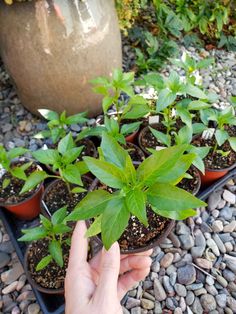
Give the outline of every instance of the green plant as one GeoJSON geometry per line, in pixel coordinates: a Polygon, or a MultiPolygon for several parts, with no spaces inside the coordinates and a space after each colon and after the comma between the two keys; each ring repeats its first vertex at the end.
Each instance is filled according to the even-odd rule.
{"type": "Polygon", "coordinates": [[[47,124],[48,128],[48,130],[44,130],[38,133],[33,137],[38,138],[51,138],[53,143],[55,144],[61,139],[67,135],[68,131],[68,126],[79,123],[82,124],[88,121],[86,117],[86,112],[81,113],[66,117],[66,112],[64,111],[59,115],[57,112],[46,109],[39,109],[38,111],[45,119],[49,121],[47,124]]]}
{"type": "Polygon", "coordinates": [[[195,158],[193,159],[192,164],[197,168],[204,174],[205,172],[205,168],[203,160],[206,157],[210,150],[210,147],[197,147],[191,144],[192,139],[193,137],[193,133],[192,126],[190,123],[190,125],[182,127],[179,131],[172,131],[171,134],[166,134],[163,132],[161,132],[150,127],[150,129],[152,133],[158,141],[158,142],[167,147],[170,147],[176,145],[181,145],[186,144],[186,152],[191,154],[191,153],[195,154],[195,158]]]}
{"type": "Polygon", "coordinates": [[[121,121],[125,119],[137,119],[142,117],[149,112],[149,108],[145,99],[141,96],[134,94],[133,86],[134,78],[134,72],[129,72],[125,73],[119,69],[115,69],[111,79],[104,77],[99,77],[91,81],[95,85],[93,89],[96,92],[104,96],[102,104],[104,115],[107,115],[109,109],[114,106],[116,111],[117,119],[118,124],[120,125],[121,121]],[[129,96],[129,100],[126,102],[121,98],[123,92],[129,96]]]}
{"type": "Polygon", "coordinates": [[[40,214],[40,226],[33,228],[27,229],[23,229],[22,232],[24,235],[17,240],[19,241],[30,242],[39,240],[48,241],[48,255],[42,258],[40,262],[36,265],[36,271],[40,271],[53,261],[55,261],[62,268],[64,264],[63,255],[63,249],[62,251],[63,245],[70,246],[70,240],[71,236],[72,228],[68,226],[66,221],[67,213],[67,209],[68,208],[64,207],[59,209],[54,213],[50,219],[47,218],[40,214]]]}
{"type": "Polygon", "coordinates": [[[50,175],[43,171],[37,171],[32,173],[27,179],[21,191],[23,193],[30,190],[36,186],[41,182],[47,178],[55,178],[63,180],[67,186],[69,193],[78,193],[86,191],[80,186],[84,186],[81,179],[81,174],[87,172],[84,166],[84,162],[76,162],[84,146],[77,147],[72,137],[71,132],[59,141],[57,149],[40,149],[32,153],[33,157],[39,162],[45,165],[51,165],[54,172],[58,171],[58,175],[50,175]],[[71,184],[79,186],[71,190],[71,184]]]}
{"type": "Polygon", "coordinates": [[[205,203],[199,200],[187,192],[179,188],[175,187],[176,182],[183,176],[195,157],[193,154],[183,155],[186,149],[185,145],[173,147],[156,152],[140,164],[136,171],[127,152],[111,137],[105,133],[102,135],[101,151],[102,157],[99,161],[90,157],[84,157],[84,161],[89,169],[100,181],[100,182],[113,189],[113,193],[100,189],[88,193],[86,197],[80,202],[72,213],[67,218],[67,220],[75,220],[96,218],[88,233],[89,235],[101,232],[102,240],[107,250],[121,236],[128,224],[129,219],[131,215],[135,216],[146,226],[148,226],[146,207],[151,206],[152,210],[157,214],[168,218],[180,220],[196,214],[192,208],[206,205],[205,203]]]}
{"type": "MultiPolygon", "coordinates": [[[[16,166],[12,167],[12,163],[14,159],[24,155],[28,150],[24,148],[20,147],[18,148],[14,148],[8,151],[1,145],[0,146],[0,166],[4,169],[9,173],[11,174],[11,176],[24,181],[27,179],[25,172],[30,166],[33,162],[27,162],[20,166],[16,166]]],[[[5,178],[2,183],[2,188],[4,189],[10,184],[11,180],[10,178],[5,178]]]]}
{"type": "Polygon", "coordinates": [[[229,126],[236,126],[236,123],[235,112],[232,106],[222,110],[222,111],[210,108],[205,110],[201,112],[201,117],[202,125],[198,123],[198,130],[207,130],[209,122],[209,121],[213,121],[217,123],[214,129],[213,135],[216,141],[214,147],[212,148],[212,152],[213,154],[217,152],[223,156],[225,153],[229,153],[222,150],[221,151],[221,146],[227,141],[228,141],[232,150],[236,152],[236,137],[232,136],[230,136],[229,130],[229,126]]]}

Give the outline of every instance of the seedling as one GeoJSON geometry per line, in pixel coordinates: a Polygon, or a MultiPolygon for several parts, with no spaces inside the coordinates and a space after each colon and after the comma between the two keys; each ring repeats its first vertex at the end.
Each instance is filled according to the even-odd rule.
{"type": "Polygon", "coordinates": [[[67,225],[66,220],[67,212],[67,208],[63,207],[58,210],[54,213],[50,219],[47,218],[40,214],[40,226],[33,228],[27,229],[23,229],[22,232],[24,235],[17,241],[29,242],[41,240],[48,240],[48,255],[42,258],[36,267],[36,271],[39,271],[43,269],[47,266],[54,260],[61,268],[64,264],[62,246],[65,245],[70,246],[70,240],[72,228],[67,225]]]}
{"type": "Polygon", "coordinates": [[[88,233],[90,235],[101,232],[102,240],[106,249],[109,249],[114,242],[119,239],[127,226],[131,215],[135,216],[147,227],[148,223],[146,209],[149,205],[156,214],[172,219],[182,220],[197,213],[192,209],[206,204],[187,192],[175,186],[183,177],[195,158],[194,154],[183,155],[186,150],[186,145],[182,145],[169,148],[156,152],[140,164],[136,170],[127,151],[122,148],[112,137],[103,132],[101,148],[103,158],[99,160],[89,157],[84,157],[84,161],[91,172],[98,178],[101,183],[114,190],[112,194],[103,188],[91,192],[77,205],[75,209],[66,219],[74,221],[94,218],[95,221],[88,233]]]}
{"type": "Polygon", "coordinates": [[[33,188],[41,182],[47,178],[55,178],[63,180],[67,186],[69,194],[70,192],[77,193],[87,191],[82,188],[83,184],[81,178],[81,174],[87,171],[86,170],[83,162],[75,162],[83,149],[83,146],[77,147],[76,146],[71,134],[72,133],[68,133],[64,138],[60,140],[57,149],[41,149],[36,151],[32,153],[33,157],[39,162],[43,164],[52,166],[53,171],[58,172],[58,175],[50,175],[43,171],[37,171],[31,174],[27,179],[21,191],[23,193],[33,188]],[[71,190],[71,184],[79,186],[71,190]]]}
{"type": "Polygon", "coordinates": [[[58,143],[58,141],[64,137],[65,137],[68,132],[68,127],[74,124],[80,123],[81,124],[85,123],[89,120],[86,117],[86,112],[81,113],[66,117],[66,112],[64,111],[59,115],[57,112],[48,110],[49,109],[38,109],[39,113],[47,120],[50,121],[47,123],[48,129],[49,130],[44,130],[38,133],[33,137],[38,138],[51,138],[53,143],[54,144],[58,143]]]}
{"type": "MultiPolygon", "coordinates": [[[[6,171],[12,175],[12,177],[16,177],[18,179],[26,181],[27,177],[25,173],[25,172],[29,167],[32,163],[33,162],[24,163],[24,164],[20,166],[16,166],[12,167],[12,163],[15,158],[18,158],[24,155],[28,150],[24,148],[18,147],[20,148],[14,148],[8,151],[1,145],[0,146],[0,164],[5,171],[6,171]]],[[[2,188],[4,189],[10,184],[11,180],[7,178],[3,180],[2,184],[2,188]]]]}
{"type": "Polygon", "coordinates": [[[106,116],[109,110],[113,105],[115,108],[117,117],[117,121],[119,125],[123,119],[136,119],[144,117],[150,110],[146,100],[141,96],[134,94],[133,85],[134,77],[134,73],[132,72],[123,73],[120,69],[115,69],[111,79],[104,77],[99,77],[91,82],[96,86],[92,89],[96,92],[104,96],[102,103],[103,111],[106,116]],[[124,92],[129,98],[128,103],[121,97],[124,92]]]}

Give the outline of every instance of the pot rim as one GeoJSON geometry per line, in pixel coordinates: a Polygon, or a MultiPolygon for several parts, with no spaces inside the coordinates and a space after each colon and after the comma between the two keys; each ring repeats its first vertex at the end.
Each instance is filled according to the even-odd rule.
{"type": "Polygon", "coordinates": [[[45,288],[41,286],[33,280],[33,279],[28,269],[28,254],[30,250],[31,245],[30,243],[27,247],[27,248],[24,255],[24,268],[27,279],[32,287],[43,293],[52,295],[59,294],[64,294],[64,288],[56,289],[45,288]]]}
{"type": "MultiPolygon", "coordinates": [[[[7,206],[17,206],[21,205],[30,200],[37,194],[42,187],[44,183],[44,181],[42,181],[35,190],[33,194],[29,196],[25,199],[19,202],[15,203],[6,203],[0,202],[0,206],[4,207],[7,206]]],[[[34,160],[32,160],[28,158],[29,161],[33,161],[37,166],[37,167],[39,170],[43,170],[41,166],[34,160]]],[[[13,161],[13,164],[17,162],[16,160],[14,163],[13,161]]]]}
{"type": "Polygon", "coordinates": [[[195,195],[193,196],[197,195],[197,194],[199,191],[201,187],[201,175],[198,169],[193,165],[191,165],[189,169],[192,167],[192,169],[193,167],[195,171],[196,169],[196,176],[198,180],[198,183],[194,190],[193,189],[192,195],[195,195]]]}
{"type": "MultiPolygon", "coordinates": [[[[154,128],[156,128],[154,127],[160,125],[160,123],[155,123],[157,124],[149,125],[149,124],[143,128],[141,130],[139,133],[138,138],[138,142],[139,146],[143,151],[146,155],[150,156],[152,154],[146,149],[147,148],[143,146],[141,142],[141,140],[143,136],[143,135],[150,126],[154,128]]],[[[162,147],[166,148],[165,146],[162,147]]]]}

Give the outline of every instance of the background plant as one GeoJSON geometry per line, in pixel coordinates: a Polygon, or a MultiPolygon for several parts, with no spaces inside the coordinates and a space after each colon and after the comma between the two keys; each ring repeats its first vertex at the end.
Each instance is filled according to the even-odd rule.
{"type": "Polygon", "coordinates": [[[64,264],[63,255],[63,245],[70,246],[70,240],[71,236],[72,228],[68,226],[66,220],[67,213],[67,209],[68,208],[64,207],[59,209],[54,213],[50,219],[47,218],[40,214],[40,226],[33,228],[27,229],[23,229],[22,232],[24,235],[17,240],[20,241],[29,242],[41,240],[48,241],[48,255],[44,256],[36,266],[36,271],[40,271],[47,266],[54,260],[61,268],[64,264]]]}
{"type": "Polygon", "coordinates": [[[127,152],[111,137],[104,132],[102,139],[101,147],[102,157],[99,161],[91,157],[84,157],[84,161],[89,169],[102,183],[115,190],[112,194],[102,188],[90,193],[82,200],[71,214],[66,218],[69,220],[75,220],[95,218],[95,225],[96,233],[101,231],[102,240],[107,250],[121,235],[127,226],[129,221],[130,215],[134,215],[146,226],[148,226],[146,207],[150,205],[153,211],[159,215],[173,219],[184,219],[195,214],[195,210],[189,208],[206,205],[205,203],[199,200],[187,192],[179,188],[175,187],[175,183],[183,176],[191,164],[195,155],[191,154],[183,156],[186,146],[184,145],[173,147],[156,152],[140,164],[136,171],[127,152]],[[180,158],[182,166],[180,168],[180,158]]]}

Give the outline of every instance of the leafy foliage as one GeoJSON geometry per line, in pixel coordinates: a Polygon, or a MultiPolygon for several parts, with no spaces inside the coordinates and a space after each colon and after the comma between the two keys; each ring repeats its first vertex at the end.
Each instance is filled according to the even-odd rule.
{"type": "MultiPolygon", "coordinates": [[[[99,217],[95,220],[97,225],[93,227],[92,234],[101,232],[102,240],[107,250],[121,235],[127,226],[131,214],[136,216],[143,224],[148,225],[146,213],[146,206],[150,205],[153,210],[158,214],[171,219],[182,219],[195,214],[194,208],[206,204],[190,194],[174,186],[177,178],[167,178],[166,176],[170,171],[173,175],[178,173],[177,177],[183,177],[185,170],[180,174],[179,167],[177,163],[183,155],[187,145],[181,145],[173,147],[156,152],[140,164],[137,170],[134,167],[127,151],[122,148],[113,138],[106,133],[103,133],[101,147],[103,157],[100,161],[90,157],[84,157],[84,161],[89,169],[102,183],[116,190],[112,193],[99,189],[90,193],[79,203],[75,209],[66,219],[73,220],[87,219],[99,217]],[[160,189],[162,178],[166,178],[167,184],[164,191],[160,189]]],[[[190,159],[192,162],[193,154],[186,155],[182,162],[189,164],[190,159]]]]}
{"type": "Polygon", "coordinates": [[[68,245],[70,237],[72,230],[67,224],[66,220],[67,214],[67,209],[68,208],[64,207],[59,209],[54,213],[50,219],[47,218],[40,214],[40,226],[34,228],[26,229],[22,229],[23,236],[17,240],[20,241],[29,242],[36,241],[46,239],[48,242],[48,255],[42,258],[36,267],[36,271],[39,271],[46,267],[48,264],[54,260],[62,268],[64,264],[62,246],[64,245],[68,245]]]}

